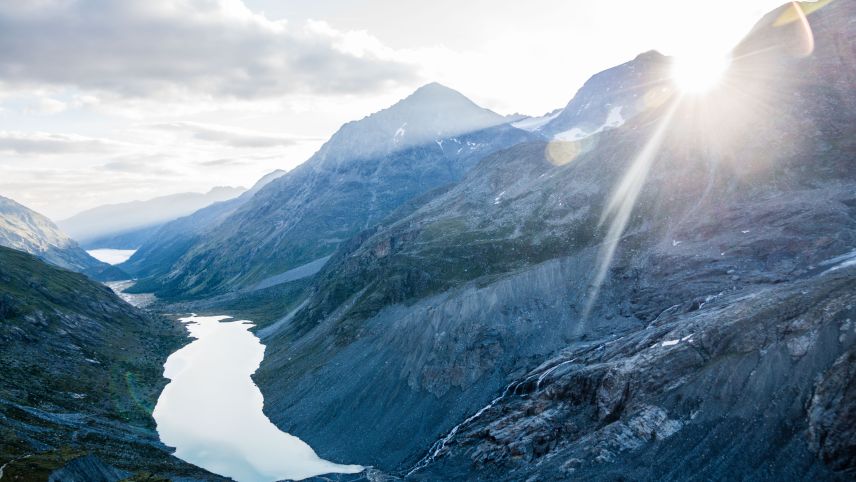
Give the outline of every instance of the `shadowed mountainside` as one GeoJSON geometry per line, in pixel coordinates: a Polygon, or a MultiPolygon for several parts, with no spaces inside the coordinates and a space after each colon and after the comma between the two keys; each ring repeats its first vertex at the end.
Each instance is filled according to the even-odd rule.
{"type": "Polygon", "coordinates": [[[136,473],[194,477],[198,480],[221,480],[171,456],[170,450],[159,442],[150,413],[166,381],[162,376],[164,360],[186,340],[182,328],[177,323],[141,312],[122,301],[107,288],[79,274],[51,267],[29,254],[0,247],[0,428],[0,460],[10,462],[3,467],[3,478],[11,480],[87,480],[118,480],[136,473]]]}

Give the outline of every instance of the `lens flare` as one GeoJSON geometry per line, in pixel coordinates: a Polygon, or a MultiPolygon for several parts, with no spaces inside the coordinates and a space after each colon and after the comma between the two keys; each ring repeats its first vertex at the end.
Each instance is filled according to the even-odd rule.
{"type": "Polygon", "coordinates": [[[718,85],[730,64],[730,58],[725,54],[698,52],[676,58],[672,70],[672,77],[677,85],[683,92],[691,94],[701,94],[709,91],[718,85]]]}
{"type": "Polygon", "coordinates": [[[628,224],[635,204],[668,131],[673,117],[680,102],[674,102],[667,109],[652,135],[637,157],[632,162],[626,174],[610,197],[600,220],[601,226],[611,219],[605,240],[598,253],[597,268],[587,299],[583,312],[583,319],[588,318],[600,291],[614,257],[619,242],[628,224]]]}

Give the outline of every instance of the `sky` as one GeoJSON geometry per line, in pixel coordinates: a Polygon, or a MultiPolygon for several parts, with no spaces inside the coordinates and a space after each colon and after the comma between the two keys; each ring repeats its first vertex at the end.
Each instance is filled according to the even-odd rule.
{"type": "Polygon", "coordinates": [[[98,205],[144,199],[180,192],[204,192],[215,186],[250,186],[261,176],[276,169],[290,169],[309,158],[341,125],[387,107],[427,82],[439,81],[500,114],[540,115],[565,105],[588,77],[652,49],[678,57],[722,54],[738,41],[763,14],[783,3],[779,0],[540,0],[518,1],[486,0],[154,0],[0,0],[0,193],[57,220],[98,205]]]}

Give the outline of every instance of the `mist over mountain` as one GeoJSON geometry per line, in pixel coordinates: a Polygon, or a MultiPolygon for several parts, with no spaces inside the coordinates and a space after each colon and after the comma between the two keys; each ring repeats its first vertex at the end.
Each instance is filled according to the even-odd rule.
{"type": "Polygon", "coordinates": [[[164,223],[190,214],[208,205],[237,197],[246,190],[239,187],[216,187],[205,193],[183,193],[160,197],[144,201],[135,201],[101,206],[84,211],[57,223],[64,230],[72,237],[88,249],[103,248],[126,249],[136,249],[164,223]]]}
{"type": "Polygon", "coordinates": [[[152,229],[152,235],[145,240],[130,259],[121,265],[121,268],[137,277],[148,277],[167,274],[172,267],[187,251],[190,247],[209,231],[215,228],[234,211],[247,202],[268,183],[286,174],[284,170],[276,170],[264,176],[255,183],[252,188],[233,199],[214,203],[191,214],[174,220],[152,229]]]}

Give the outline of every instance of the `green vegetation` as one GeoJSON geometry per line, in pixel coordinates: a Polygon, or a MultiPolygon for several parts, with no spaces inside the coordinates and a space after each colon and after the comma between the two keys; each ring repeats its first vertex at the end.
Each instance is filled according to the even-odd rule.
{"type": "MultiPolygon", "coordinates": [[[[30,254],[0,247],[0,374],[0,463],[18,459],[8,467],[26,467],[25,473],[39,474],[46,473],[83,454],[92,454],[109,464],[132,473],[144,468],[153,471],[175,473],[203,473],[170,456],[158,440],[150,414],[165,383],[162,373],[165,358],[186,340],[183,329],[172,321],[136,310],[115,296],[109,288],[91,281],[83,275],[50,266],[30,254]]],[[[43,480],[45,476],[20,480],[43,480]]]]}

